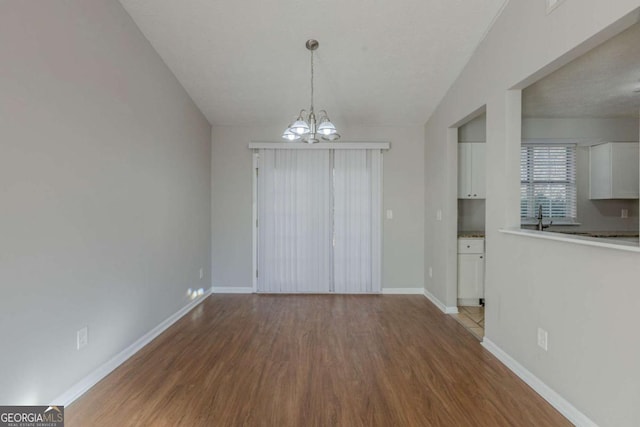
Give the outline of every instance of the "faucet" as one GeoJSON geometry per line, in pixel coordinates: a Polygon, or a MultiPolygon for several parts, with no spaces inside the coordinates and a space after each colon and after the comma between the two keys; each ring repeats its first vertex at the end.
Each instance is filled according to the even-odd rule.
{"type": "Polygon", "coordinates": [[[539,205],[538,214],[537,218],[538,222],[536,228],[538,231],[542,231],[550,226],[554,222],[550,221],[549,224],[543,224],[543,212],[542,205],[539,205]]]}

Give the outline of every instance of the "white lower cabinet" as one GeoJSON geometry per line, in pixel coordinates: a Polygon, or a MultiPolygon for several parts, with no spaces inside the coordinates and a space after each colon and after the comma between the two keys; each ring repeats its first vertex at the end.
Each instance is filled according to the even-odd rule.
{"type": "Polygon", "coordinates": [[[472,305],[477,306],[484,297],[484,267],[485,263],[484,256],[484,239],[478,238],[459,238],[458,243],[458,305],[467,306],[472,305]]]}

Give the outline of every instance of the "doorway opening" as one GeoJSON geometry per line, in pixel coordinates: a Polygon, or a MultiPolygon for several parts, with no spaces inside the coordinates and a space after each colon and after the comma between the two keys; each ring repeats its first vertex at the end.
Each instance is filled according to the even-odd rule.
{"type": "Polygon", "coordinates": [[[484,298],[485,246],[486,154],[486,112],[482,111],[458,127],[458,148],[457,225],[457,300],[458,313],[453,316],[478,339],[482,339],[484,335],[484,298]]]}

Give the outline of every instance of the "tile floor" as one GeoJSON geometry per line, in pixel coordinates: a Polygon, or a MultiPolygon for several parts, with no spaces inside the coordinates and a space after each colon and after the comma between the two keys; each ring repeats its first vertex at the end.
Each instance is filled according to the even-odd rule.
{"type": "Polygon", "coordinates": [[[484,333],[484,307],[478,306],[458,306],[459,313],[451,315],[476,337],[480,340],[482,340],[484,333]]]}

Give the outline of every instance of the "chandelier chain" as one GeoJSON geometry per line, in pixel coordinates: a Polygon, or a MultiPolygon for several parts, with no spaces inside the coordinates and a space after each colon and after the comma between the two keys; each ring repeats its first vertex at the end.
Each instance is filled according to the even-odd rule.
{"type": "Polygon", "coordinates": [[[315,51],[311,50],[311,102],[310,111],[313,112],[314,100],[314,52],[315,51]]]}

